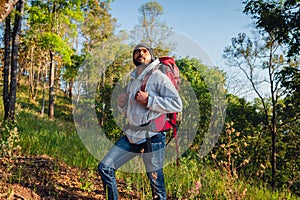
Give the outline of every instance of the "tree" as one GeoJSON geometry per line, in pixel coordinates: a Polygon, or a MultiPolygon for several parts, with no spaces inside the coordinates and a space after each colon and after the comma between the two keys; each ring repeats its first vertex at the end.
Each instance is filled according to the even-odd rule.
{"type": "Polygon", "coordinates": [[[295,192],[300,190],[300,183],[299,179],[300,175],[300,159],[299,152],[300,140],[296,137],[299,137],[300,117],[300,77],[299,62],[298,65],[293,66],[284,68],[279,74],[277,74],[278,78],[281,82],[284,89],[284,93],[285,97],[284,99],[277,108],[280,123],[278,128],[282,131],[282,135],[281,139],[285,145],[281,147],[282,151],[280,159],[282,164],[281,164],[279,169],[281,173],[280,178],[281,181],[288,182],[289,188],[295,192]]]}
{"type": "Polygon", "coordinates": [[[48,114],[49,118],[54,118],[54,108],[55,86],[56,86],[60,76],[60,72],[59,68],[64,64],[70,64],[73,51],[70,44],[70,40],[76,35],[76,22],[83,20],[83,15],[80,9],[80,1],[74,0],[66,2],[67,1],[49,1],[45,3],[39,1],[37,2],[33,2],[28,11],[29,15],[28,21],[30,26],[28,33],[32,40],[36,41],[37,46],[41,48],[48,56],[46,66],[49,66],[48,85],[49,83],[49,97],[48,114]]]}
{"type": "Polygon", "coordinates": [[[11,37],[11,20],[10,16],[8,16],[5,21],[5,25],[4,42],[4,60],[3,79],[3,94],[4,112],[4,119],[8,119],[9,115],[9,80],[10,62],[10,57],[11,47],[10,43],[11,37]]]}
{"type": "Polygon", "coordinates": [[[138,10],[141,15],[139,20],[139,24],[135,26],[131,33],[132,40],[136,43],[138,42],[147,44],[155,50],[155,55],[160,56],[164,55],[169,52],[173,49],[174,44],[168,43],[167,44],[167,40],[172,33],[171,28],[166,25],[166,23],[160,21],[159,17],[163,14],[163,8],[160,4],[155,1],[150,1],[143,4],[138,10]]]}
{"type": "Polygon", "coordinates": [[[66,92],[68,95],[70,99],[72,99],[73,89],[74,81],[81,64],[83,63],[84,57],[83,55],[75,55],[75,54],[71,56],[72,62],[71,64],[67,64],[63,69],[63,80],[67,81],[66,82],[66,92]]]}
{"type": "MultiPolygon", "coordinates": [[[[261,112],[261,105],[260,101],[255,99],[253,102],[249,102],[244,99],[233,95],[228,93],[227,97],[226,122],[231,124],[231,128],[234,128],[236,134],[231,134],[231,138],[233,143],[238,143],[239,148],[236,149],[238,156],[235,157],[235,166],[237,166],[237,163],[242,163],[246,159],[250,162],[245,166],[236,168],[239,172],[238,174],[242,175],[247,179],[251,177],[250,181],[259,181],[256,179],[260,179],[263,173],[259,173],[262,165],[264,166],[268,163],[267,156],[269,153],[270,136],[265,134],[264,112],[261,112]]],[[[221,135],[219,141],[218,139],[219,144],[226,144],[227,140],[227,134],[225,131],[225,134],[221,135]]],[[[222,154],[224,149],[218,150],[215,154],[222,154]]]]}
{"type": "Polygon", "coordinates": [[[86,7],[85,8],[85,13],[84,11],[85,18],[84,23],[80,26],[83,38],[85,39],[83,52],[90,53],[92,52],[94,48],[96,48],[104,41],[108,38],[113,35],[113,32],[115,28],[116,19],[112,18],[111,14],[109,12],[110,6],[109,1],[97,2],[99,1],[89,1],[86,7]]]}
{"type": "Polygon", "coordinates": [[[4,82],[3,86],[4,86],[3,92],[4,104],[5,111],[4,118],[6,120],[14,121],[15,113],[15,108],[17,88],[17,83],[18,63],[19,51],[20,35],[24,5],[24,0],[19,0],[16,6],[16,10],[14,18],[14,23],[12,33],[11,32],[11,18],[9,17],[6,18],[5,37],[5,48],[4,65],[5,63],[4,70],[4,82]],[[9,71],[10,73],[10,85],[9,82],[9,71]],[[10,38],[10,33],[12,35],[10,38]],[[9,45],[11,41],[11,46],[9,45]]]}
{"type": "Polygon", "coordinates": [[[280,43],[287,44],[289,49],[288,56],[299,55],[300,51],[300,1],[294,0],[278,0],[274,1],[262,0],[244,0],[245,7],[243,12],[251,16],[256,22],[256,27],[274,35],[274,39],[280,43]]]}
{"type": "MultiPolygon", "coordinates": [[[[243,2],[245,4],[244,13],[251,15],[255,22],[257,30],[264,37],[263,39],[264,43],[259,45],[255,54],[252,42],[244,40],[241,36],[233,41],[233,48],[237,49],[229,55],[230,49],[225,50],[227,55],[226,57],[230,59],[229,57],[242,58],[247,62],[249,71],[241,67],[242,62],[236,62],[236,65],[243,71],[262,103],[265,114],[265,122],[271,133],[272,139],[272,154],[271,158],[272,170],[272,179],[271,184],[273,188],[275,187],[276,169],[276,138],[280,128],[284,128],[281,125],[280,113],[277,112],[278,107],[280,107],[280,99],[284,98],[284,94],[281,87],[284,82],[277,75],[285,68],[290,68],[294,66],[299,66],[297,59],[297,55],[299,55],[299,33],[300,27],[299,23],[300,19],[300,2],[292,0],[277,1],[257,0],[247,0],[243,2]],[[270,107],[257,87],[257,82],[255,82],[253,71],[255,67],[260,65],[262,69],[268,69],[268,88],[270,92],[270,107]],[[268,48],[270,53],[262,55],[260,54],[268,48]],[[245,41],[244,45],[237,45],[244,43],[240,41],[245,41]],[[277,54],[281,50],[281,55],[277,54]],[[288,53],[285,55],[286,49],[288,53]],[[257,62],[254,64],[255,59],[257,62]]],[[[260,44],[257,40],[256,44],[260,44]]]]}
{"type": "MultiPolygon", "coordinates": [[[[182,78],[181,79],[180,94],[182,97],[184,104],[182,115],[182,119],[187,121],[181,121],[180,128],[183,133],[189,137],[198,123],[197,132],[194,139],[193,137],[193,153],[197,153],[197,157],[201,158],[208,154],[218,140],[218,138],[222,130],[224,124],[225,108],[226,108],[224,84],[225,82],[224,75],[220,70],[203,65],[198,59],[192,58],[185,58],[175,61],[180,70],[182,78]],[[193,90],[189,90],[191,86],[193,90]]],[[[188,137],[187,141],[189,141],[188,137]]]]}
{"type": "Polygon", "coordinates": [[[223,57],[226,59],[228,65],[239,68],[242,71],[246,78],[250,83],[252,87],[262,104],[264,115],[264,123],[271,136],[271,166],[272,170],[271,175],[271,184],[274,189],[276,185],[276,163],[277,153],[276,148],[278,133],[279,133],[278,126],[280,122],[278,118],[278,113],[276,112],[280,99],[284,98],[281,87],[281,82],[276,78],[276,74],[282,70],[284,66],[288,67],[292,64],[280,53],[284,51],[279,48],[283,47],[277,41],[273,34],[269,33],[261,33],[263,34],[261,38],[258,36],[252,40],[244,34],[240,34],[236,37],[232,39],[232,44],[225,48],[223,57]],[[268,93],[265,95],[261,87],[261,83],[265,83],[263,87],[268,89],[268,93]]]}
{"type": "Polygon", "coordinates": [[[4,5],[2,1],[1,0],[0,9],[0,23],[2,23],[9,15],[13,10],[15,5],[17,4],[19,0],[6,0],[4,3],[4,5]]]}
{"type": "Polygon", "coordinates": [[[246,135],[250,135],[261,125],[264,120],[264,119],[261,113],[257,111],[260,107],[254,103],[252,104],[244,99],[238,97],[228,93],[227,97],[227,101],[228,103],[226,113],[226,119],[227,123],[234,122],[234,126],[233,127],[238,131],[242,132],[246,135]]]}
{"type": "Polygon", "coordinates": [[[84,47],[82,51],[86,56],[85,63],[85,73],[88,78],[80,81],[79,86],[80,84],[86,94],[87,95],[96,91],[90,91],[93,85],[97,84],[96,103],[96,109],[98,116],[100,126],[105,126],[109,128],[115,128],[115,125],[111,125],[112,118],[110,108],[110,99],[113,87],[116,80],[120,79],[119,69],[117,69],[120,65],[122,66],[121,70],[127,69],[128,65],[126,54],[129,52],[124,53],[124,49],[128,50],[122,43],[126,36],[122,34],[115,34],[116,19],[112,17],[109,12],[110,8],[110,1],[89,1],[89,2],[85,9],[85,20],[81,27],[82,34],[84,39],[84,47]],[[121,59],[121,64],[118,63],[118,59],[121,59]]]}

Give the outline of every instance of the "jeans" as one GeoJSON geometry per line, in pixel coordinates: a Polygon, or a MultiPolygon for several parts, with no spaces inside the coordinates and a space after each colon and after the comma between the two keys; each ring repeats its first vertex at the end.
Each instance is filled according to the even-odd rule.
{"type": "Polygon", "coordinates": [[[107,194],[109,200],[113,200],[118,199],[118,192],[117,185],[115,177],[115,171],[119,168],[124,164],[136,156],[141,154],[147,173],[146,171],[151,186],[153,199],[166,199],[166,192],[164,182],[163,166],[164,158],[164,154],[166,138],[164,133],[158,133],[158,134],[150,138],[151,142],[151,146],[150,149],[147,142],[140,144],[131,144],[128,140],[126,136],[122,136],[115,144],[110,150],[104,158],[98,165],[98,170],[101,176],[104,188],[107,194]]]}

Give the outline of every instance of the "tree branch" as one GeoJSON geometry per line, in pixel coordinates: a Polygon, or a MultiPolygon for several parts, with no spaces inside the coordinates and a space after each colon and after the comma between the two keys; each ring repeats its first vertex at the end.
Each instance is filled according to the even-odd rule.
{"type": "Polygon", "coordinates": [[[19,0],[12,0],[8,1],[7,3],[5,3],[3,8],[1,8],[0,19],[0,23],[2,23],[5,19],[12,11],[13,10],[15,5],[19,0]]]}

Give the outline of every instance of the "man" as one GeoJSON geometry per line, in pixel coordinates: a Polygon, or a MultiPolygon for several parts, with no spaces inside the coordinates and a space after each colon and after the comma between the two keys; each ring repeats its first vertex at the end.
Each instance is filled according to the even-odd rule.
{"type": "Polygon", "coordinates": [[[182,109],[182,101],[176,89],[169,78],[159,70],[156,70],[160,64],[159,59],[155,58],[151,48],[143,44],[138,44],[133,51],[133,61],[136,67],[131,74],[131,80],[127,86],[125,92],[121,94],[117,97],[118,108],[120,112],[126,116],[128,124],[124,129],[125,135],[120,138],[110,150],[98,166],[98,170],[101,176],[105,190],[109,199],[118,199],[118,193],[115,175],[115,170],[119,168],[124,164],[137,155],[141,155],[145,166],[152,190],[153,199],[166,199],[166,192],[164,182],[163,168],[165,143],[166,139],[165,132],[159,132],[150,128],[152,120],[166,113],[180,112],[182,109]],[[144,80],[144,78],[149,75],[146,86],[145,91],[140,90],[144,80]]]}

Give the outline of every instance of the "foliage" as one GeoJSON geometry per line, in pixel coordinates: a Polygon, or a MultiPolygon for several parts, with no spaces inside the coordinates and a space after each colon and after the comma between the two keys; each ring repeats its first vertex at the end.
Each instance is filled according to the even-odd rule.
{"type": "Polygon", "coordinates": [[[83,145],[81,141],[77,135],[73,124],[69,122],[64,122],[60,120],[49,121],[48,119],[39,117],[31,113],[23,113],[22,116],[26,118],[26,120],[21,120],[19,130],[22,134],[20,138],[21,141],[22,151],[24,154],[35,155],[44,155],[42,154],[50,155],[64,161],[68,164],[72,166],[76,166],[84,168],[89,168],[95,164],[95,158],[92,157],[83,145]]]}
{"type": "MultiPolygon", "coordinates": [[[[28,65],[24,65],[23,69],[26,73],[31,84],[31,88],[30,91],[32,100],[36,98],[35,90],[42,85],[44,93],[46,89],[49,90],[48,113],[49,118],[54,118],[54,108],[55,92],[58,87],[58,81],[61,75],[60,70],[63,64],[71,64],[71,57],[73,54],[73,50],[71,46],[72,39],[77,36],[77,23],[83,22],[83,13],[80,9],[81,1],[76,0],[68,1],[63,1],[49,1],[48,2],[38,1],[30,2],[26,7],[26,16],[27,16],[25,32],[24,55],[30,55],[24,59],[24,63],[29,63],[28,65]],[[37,56],[39,61],[34,60],[37,56]],[[47,88],[46,85],[50,86],[47,88]]],[[[42,104],[41,112],[43,113],[45,105],[42,104]]],[[[45,101],[45,96],[43,96],[43,101],[45,101]]]]}
{"type": "Polygon", "coordinates": [[[19,135],[18,128],[13,124],[9,122],[4,122],[0,124],[0,132],[1,130],[0,139],[0,153],[1,157],[11,157],[19,155],[21,150],[21,146],[19,145],[20,141],[20,139],[19,135]]]}
{"type": "Polygon", "coordinates": [[[83,62],[84,58],[84,55],[77,55],[75,54],[71,56],[71,60],[72,60],[71,64],[68,64],[63,67],[61,71],[62,71],[62,80],[66,82],[65,91],[69,94],[69,98],[72,99],[73,89],[75,79],[80,68],[80,66],[83,62]]]}
{"type": "Polygon", "coordinates": [[[174,44],[167,42],[169,37],[173,34],[171,28],[167,26],[166,22],[160,22],[160,17],[163,13],[163,8],[158,2],[154,1],[150,1],[141,5],[141,6],[138,10],[141,15],[139,19],[139,24],[135,26],[133,30],[129,33],[134,44],[141,43],[147,44],[149,46],[154,49],[155,55],[159,57],[165,55],[169,52],[174,48],[174,44]]]}
{"type": "Polygon", "coordinates": [[[231,94],[227,94],[227,99],[228,105],[227,103],[226,117],[227,121],[235,121],[234,126],[238,131],[242,131],[247,134],[251,135],[259,126],[262,127],[263,125],[264,118],[261,112],[259,112],[259,107],[256,105],[246,101],[245,99],[241,98],[238,97],[231,94]]]}
{"type": "MultiPolygon", "coordinates": [[[[237,171],[244,177],[250,177],[254,181],[267,183],[270,179],[271,173],[271,163],[270,156],[264,156],[270,154],[268,153],[271,140],[270,136],[264,127],[264,120],[261,102],[257,101],[247,104],[245,100],[236,97],[228,96],[227,121],[231,120],[236,122],[231,126],[241,135],[238,137],[233,137],[232,140],[242,145],[244,150],[239,152],[239,157],[251,158],[251,162],[237,171]]],[[[279,187],[286,187],[293,191],[298,191],[299,183],[294,178],[299,177],[299,165],[295,164],[299,161],[298,152],[299,141],[295,137],[299,126],[296,119],[294,122],[287,124],[285,123],[279,124],[278,129],[277,162],[278,163],[277,168],[278,172],[277,177],[279,187]]],[[[277,110],[279,113],[283,112],[284,106],[283,101],[279,101],[277,110]]],[[[226,139],[222,134],[218,142],[219,144],[223,144],[226,139]]],[[[283,122],[292,118],[287,118],[280,120],[283,122]]],[[[284,115],[283,113],[278,115],[280,117],[284,115]]],[[[238,158],[237,157],[237,161],[243,161],[238,158]]]]}
{"type": "MultiPolygon", "coordinates": [[[[269,32],[251,39],[242,34],[232,40],[232,46],[227,48],[225,53],[231,64],[238,66],[254,86],[266,79],[260,79],[262,74],[260,70],[269,73],[268,82],[273,85],[269,91],[275,95],[270,98],[263,93],[251,102],[231,94],[227,94],[226,122],[235,122],[227,124],[220,137],[216,134],[212,141],[215,147],[212,151],[212,156],[201,157],[201,144],[212,126],[224,126],[221,120],[212,125],[213,117],[223,113],[224,106],[215,96],[225,96],[224,83],[224,74],[219,70],[202,65],[199,60],[191,58],[180,58],[176,62],[181,71],[181,80],[189,83],[193,90],[199,109],[183,113],[183,117],[193,119],[200,111],[200,117],[192,121],[191,126],[198,123],[197,133],[192,145],[180,160],[180,167],[172,163],[165,167],[166,186],[169,198],[189,199],[297,199],[292,194],[300,190],[299,123],[299,63],[297,58],[287,58],[282,43],[290,45],[290,54],[299,47],[297,36],[298,1],[285,1],[281,4],[274,1],[249,1],[245,11],[255,17],[258,26],[269,32]],[[277,188],[271,191],[266,183],[270,182],[272,162],[270,150],[273,136],[269,133],[271,119],[275,120],[276,140],[276,172],[277,188]],[[218,104],[216,109],[213,104],[218,104]],[[280,49],[280,53],[274,53],[280,49]]],[[[59,0],[46,3],[42,1],[31,2],[26,5],[24,26],[21,39],[19,60],[20,70],[18,78],[17,109],[18,119],[15,124],[1,123],[0,136],[1,156],[37,155],[46,154],[64,161],[70,165],[96,171],[98,161],[89,153],[77,134],[73,121],[71,99],[62,91],[73,85],[82,89],[74,97],[92,104],[97,114],[99,124],[110,140],[115,141],[122,133],[114,113],[114,92],[122,87],[129,72],[133,67],[131,60],[132,50],[131,46],[123,43],[128,35],[114,33],[116,21],[109,12],[111,1],[65,1],[59,0]],[[55,66],[55,96],[56,119],[50,120],[42,116],[42,108],[50,101],[44,98],[48,93],[50,62],[55,66]],[[87,75],[86,79],[74,81],[82,73],[87,75]],[[83,44],[82,53],[78,50],[79,43],[83,44]],[[84,69],[89,60],[93,64],[84,69]],[[53,54],[53,60],[50,60],[50,50],[53,54]],[[79,36],[85,40],[78,41],[79,36]]],[[[142,5],[139,11],[141,15],[139,23],[131,33],[138,37],[137,41],[151,43],[157,56],[166,55],[171,50],[172,44],[163,45],[163,41],[168,37],[171,29],[158,19],[163,13],[163,7],[153,0],[142,5]],[[160,36],[155,42],[151,34],[160,36]],[[149,33],[146,41],[141,38],[149,33]]],[[[130,199],[137,191],[142,200],[151,198],[150,189],[146,175],[117,172],[117,178],[126,182],[125,192],[130,199]]],[[[81,191],[95,191],[95,185],[87,178],[83,177],[79,180],[81,191]]],[[[186,109],[190,99],[183,99],[186,109]]],[[[20,182],[23,177],[18,174],[14,174],[20,182]]],[[[87,123],[91,121],[86,115],[83,121],[87,123]]],[[[184,84],[182,93],[187,92],[184,84]]],[[[92,173],[88,176],[98,176],[92,173]]]]}
{"type": "Polygon", "coordinates": [[[225,185],[226,191],[226,197],[229,199],[242,199],[246,196],[247,188],[237,182],[239,178],[238,169],[243,167],[249,163],[250,158],[241,158],[242,154],[240,149],[241,147],[239,143],[243,143],[244,141],[243,147],[247,146],[245,140],[243,139],[233,141],[233,137],[239,137],[241,132],[236,132],[236,130],[232,127],[233,123],[227,123],[225,128],[226,136],[226,142],[222,144],[218,147],[220,148],[218,152],[220,154],[212,154],[212,157],[216,164],[221,170],[222,176],[226,183],[225,185]]]}
{"type": "Polygon", "coordinates": [[[299,88],[300,75],[299,64],[297,67],[297,65],[294,67],[287,67],[285,68],[277,74],[278,78],[282,82],[282,86],[284,89],[284,93],[286,96],[284,100],[284,104],[283,107],[277,109],[280,113],[281,118],[284,122],[287,119],[295,119],[293,120],[299,119],[300,101],[300,86],[299,88]]]}
{"type": "Polygon", "coordinates": [[[87,54],[93,51],[97,46],[101,45],[101,42],[103,42],[110,38],[113,34],[114,28],[115,30],[116,19],[112,18],[111,14],[109,13],[110,7],[110,2],[108,1],[91,1],[89,0],[87,4],[85,5],[84,10],[84,17],[85,19],[82,25],[80,26],[82,35],[85,40],[83,43],[84,47],[83,51],[87,54]]]}
{"type": "Polygon", "coordinates": [[[197,135],[194,141],[194,142],[196,146],[202,143],[201,139],[204,135],[208,128],[210,120],[211,110],[211,102],[210,98],[211,98],[208,88],[204,79],[205,70],[207,70],[207,67],[203,65],[198,61],[200,60],[195,59],[183,58],[185,59],[180,59],[176,61],[176,63],[180,70],[181,75],[189,82],[194,91],[198,101],[200,117],[199,121],[199,127],[197,135]]]}
{"type": "MultiPolygon", "coordinates": [[[[206,155],[217,141],[220,133],[222,129],[224,122],[225,111],[226,105],[224,83],[224,75],[219,69],[206,66],[202,64],[199,60],[191,58],[183,58],[176,61],[182,75],[190,85],[197,99],[196,100],[200,110],[194,109],[188,113],[182,113],[189,115],[190,121],[199,122],[197,129],[197,133],[195,138],[193,142],[193,151],[201,157],[206,155]],[[198,112],[199,116],[199,119],[194,119],[193,116],[198,116],[197,114],[192,112],[198,112]]],[[[196,101],[191,99],[184,99],[190,102],[196,101]]],[[[186,90],[183,87],[181,91],[186,90]]]]}
{"type": "MultiPolygon", "coordinates": [[[[243,169],[252,163],[257,161],[251,157],[250,162],[246,165],[236,170],[239,175],[237,179],[229,179],[232,181],[230,185],[223,172],[221,165],[219,169],[210,165],[211,157],[209,160],[196,158],[191,154],[186,154],[186,156],[181,158],[179,167],[174,162],[164,168],[166,185],[168,193],[168,197],[182,199],[226,199],[224,194],[228,193],[228,187],[238,190],[247,188],[245,199],[276,199],[280,198],[295,199],[289,192],[288,188],[271,192],[262,184],[253,184],[261,182],[253,180],[251,176],[243,175],[243,169]]],[[[22,93],[22,95],[19,94],[19,99],[22,104],[18,106],[18,133],[20,140],[19,144],[23,155],[49,155],[63,161],[72,166],[77,166],[81,168],[87,168],[91,171],[95,171],[97,166],[98,162],[85,148],[76,133],[75,127],[70,118],[66,118],[62,116],[54,120],[50,120],[40,116],[40,114],[34,111],[34,106],[27,106],[26,93],[22,93]]],[[[137,174],[125,173],[118,171],[116,176],[119,181],[126,180],[126,186],[123,190],[129,199],[136,191],[142,199],[146,199],[151,198],[150,190],[147,178],[145,174],[137,174]]],[[[241,132],[239,136],[235,137],[238,133],[237,129],[231,134],[232,138],[232,144],[238,143],[240,150],[239,154],[236,146],[230,146],[229,143],[224,143],[226,148],[234,150],[231,155],[232,159],[234,156],[236,166],[240,165],[249,156],[247,153],[252,145],[260,142],[263,138],[257,138],[257,140],[252,142],[248,140],[249,138],[241,132]],[[246,139],[247,146],[243,143],[246,139]]],[[[88,191],[94,190],[94,184],[86,178],[79,179],[81,190],[88,191]]],[[[60,108],[67,108],[69,101],[58,101],[60,108]]],[[[223,151],[223,145],[219,145],[220,151],[217,158],[221,160],[223,151]]],[[[66,111],[67,116],[71,114],[71,110],[66,111]]],[[[27,91],[24,86],[21,91],[27,91]]],[[[99,176],[96,174],[90,174],[90,176],[99,176]]],[[[231,132],[235,124],[230,127],[231,132]]],[[[58,97],[65,94],[59,93],[58,97]]],[[[227,159],[226,155],[222,158],[227,159]]],[[[22,181],[22,176],[19,180],[22,181]]],[[[249,152],[251,156],[252,152],[249,152]]]]}
{"type": "Polygon", "coordinates": [[[273,36],[274,40],[282,46],[283,43],[287,46],[288,52],[282,51],[289,57],[288,62],[288,66],[283,66],[283,62],[276,62],[281,64],[281,68],[274,75],[274,80],[278,83],[275,88],[281,84],[281,90],[279,90],[284,98],[282,101],[278,101],[277,105],[273,107],[273,116],[276,115],[278,134],[277,142],[278,140],[278,154],[277,163],[279,163],[277,167],[279,173],[277,178],[279,184],[287,187],[294,191],[299,191],[299,182],[295,181],[300,175],[295,171],[299,171],[299,165],[295,164],[299,161],[298,152],[299,140],[295,139],[295,135],[299,132],[299,105],[299,79],[298,70],[299,72],[299,60],[297,56],[299,56],[299,28],[300,6],[299,1],[290,0],[280,1],[261,1],[251,0],[249,1],[245,1],[245,7],[244,12],[249,15],[255,20],[256,26],[261,32],[261,34],[268,34],[273,36]],[[290,169],[288,173],[286,169],[290,169]]]}
{"type": "Polygon", "coordinates": [[[30,28],[28,30],[28,36],[31,36],[36,41],[37,45],[41,47],[46,50],[50,50],[58,53],[62,56],[63,61],[69,64],[71,60],[72,50],[68,42],[72,36],[76,35],[76,24],[71,22],[76,20],[79,21],[83,20],[82,13],[79,9],[79,1],[74,0],[69,2],[61,1],[56,1],[45,3],[40,2],[36,2],[31,6],[27,6],[28,20],[28,24],[30,28]]]}
{"type": "Polygon", "coordinates": [[[15,12],[13,12],[12,16],[10,15],[6,18],[5,22],[4,41],[4,62],[3,67],[4,65],[3,76],[3,88],[4,110],[4,120],[8,120],[13,122],[15,117],[16,96],[17,90],[17,77],[19,69],[18,61],[19,59],[20,38],[21,32],[23,14],[24,6],[24,0],[20,0],[13,3],[13,4],[9,3],[5,4],[7,7],[11,7],[12,10],[16,2],[16,7],[15,12]],[[13,24],[11,18],[14,18],[13,21],[13,24]]]}
{"type": "MultiPolygon", "coordinates": [[[[270,159],[271,165],[271,184],[274,189],[276,184],[282,184],[279,178],[278,180],[276,174],[277,168],[277,161],[276,157],[281,154],[278,152],[281,148],[280,139],[284,130],[281,130],[281,125],[282,121],[277,110],[280,106],[280,101],[285,98],[283,91],[281,80],[276,76],[285,68],[290,68],[298,64],[293,62],[292,62],[282,53],[284,49],[280,43],[274,37],[273,33],[268,32],[257,36],[252,39],[244,34],[240,34],[236,37],[232,38],[232,42],[230,46],[226,47],[224,51],[224,56],[229,66],[236,67],[241,71],[255,92],[262,107],[263,119],[264,119],[262,124],[271,137],[270,145],[271,147],[271,155],[270,159]]],[[[291,121],[288,119],[282,120],[292,125],[286,121],[291,121]]]]}
{"type": "Polygon", "coordinates": [[[300,11],[300,2],[296,0],[286,0],[282,1],[276,0],[277,1],[255,0],[244,0],[245,7],[243,12],[251,16],[254,20],[257,28],[261,29],[265,32],[274,34],[276,39],[279,43],[283,43],[287,44],[289,49],[288,56],[299,55],[300,49],[300,43],[299,39],[300,35],[299,31],[300,11]]]}

